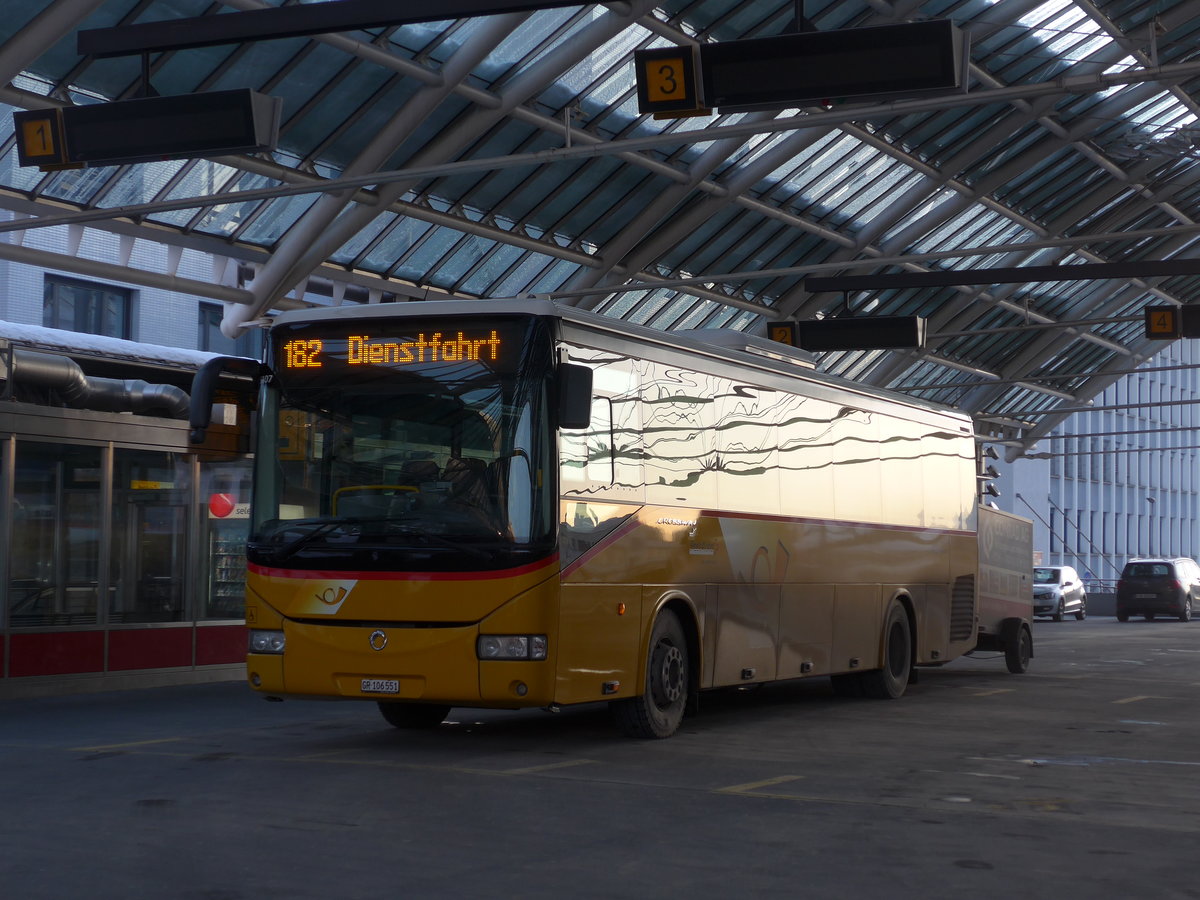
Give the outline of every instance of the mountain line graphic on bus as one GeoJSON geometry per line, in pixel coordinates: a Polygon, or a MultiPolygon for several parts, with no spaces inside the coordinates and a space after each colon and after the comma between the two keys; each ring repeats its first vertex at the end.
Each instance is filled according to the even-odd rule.
{"type": "Polygon", "coordinates": [[[571,358],[595,366],[595,380],[611,398],[602,418],[584,432],[562,434],[562,474],[574,490],[588,496],[624,489],[637,494],[655,490],[688,489],[689,498],[719,506],[717,486],[723,484],[733,508],[748,503],[753,511],[786,515],[785,496],[803,498],[803,514],[875,522],[890,521],[888,493],[909,509],[912,524],[966,529],[971,523],[949,509],[963,510],[959,498],[946,505],[946,487],[974,492],[974,479],[962,485],[928,477],[945,461],[974,470],[974,447],[951,430],[902,427],[870,410],[695,372],[663,368],[648,361],[581,352],[571,358]],[[748,489],[751,481],[762,478],[781,487],[778,492],[748,489]],[[916,492],[943,496],[918,502],[916,492]]]}
{"type": "MultiPolygon", "coordinates": [[[[1024,672],[1032,656],[1031,522],[982,505],[976,475],[985,439],[962,412],[831,377],[773,347],[733,348],[717,334],[664,333],[542,300],[428,302],[284,311],[272,321],[258,394],[253,511],[247,550],[248,679],[267,697],[318,696],[377,701],[385,720],[399,727],[434,726],[454,707],[504,709],[609,702],[620,728],[637,737],[669,737],[709,689],[823,675],[839,695],[897,698],[906,692],[914,667],[940,666],[976,649],[1000,651],[1011,672],[1024,672]],[[359,358],[376,350],[379,363],[348,364],[350,347],[359,358]]],[[[214,400],[193,385],[194,414],[214,400]]]]}

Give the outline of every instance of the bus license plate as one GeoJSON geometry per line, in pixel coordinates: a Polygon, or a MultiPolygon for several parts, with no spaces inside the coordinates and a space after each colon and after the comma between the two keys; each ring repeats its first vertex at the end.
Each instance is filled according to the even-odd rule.
{"type": "Polygon", "coordinates": [[[361,691],[364,693],[385,693],[392,694],[399,693],[400,686],[398,679],[375,679],[363,678],[361,684],[361,691]]]}

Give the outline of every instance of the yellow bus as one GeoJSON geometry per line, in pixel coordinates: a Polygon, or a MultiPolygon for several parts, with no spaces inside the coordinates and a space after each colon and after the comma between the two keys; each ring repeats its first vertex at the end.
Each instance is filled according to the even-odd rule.
{"type": "MultiPolygon", "coordinates": [[[[388,722],[402,729],[437,725],[456,707],[508,709],[608,702],[624,732],[649,739],[670,736],[706,690],[799,678],[829,677],[837,694],[898,698],[917,666],[939,666],[977,648],[1003,652],[1010,671],[1024,671],[1032,654],[1029,522],[979,505],[976,439],[969,416],[821,375],[788,347],[725,332],[663,333],[538,300],[426,302],[284,312],[272,321],[259,399],[251,531],[247,546],[248,680],[269,697],[331,697],[374,701],[388,722]]],[[[192,423],[200,439],[211,408],[213,372],[232,362],[217,360],[196,378],[192,423]]]]}

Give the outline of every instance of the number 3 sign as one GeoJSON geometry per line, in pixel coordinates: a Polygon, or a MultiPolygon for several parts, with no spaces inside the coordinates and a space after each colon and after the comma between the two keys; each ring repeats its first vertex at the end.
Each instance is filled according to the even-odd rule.
{"type": "Polygon", "coordinates": [[[639,110],[641,114],[688,113],[701,109],[696,82],[695,51],[689,47],[669,47],[635,52],[635,63],[639,110]]]}

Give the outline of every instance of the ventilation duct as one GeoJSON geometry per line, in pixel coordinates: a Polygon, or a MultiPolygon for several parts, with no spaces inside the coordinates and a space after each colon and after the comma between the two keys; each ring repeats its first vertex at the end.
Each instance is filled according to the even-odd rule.
{"type": "Polygon", "coordinates": [[[12,351],[12,381],[21,387],[34,386],[54,391],[69,407],[114,412],[127,412],[187,419],[189,412],[189,394],[175,385],[152,384],[140,379],[115,379],[86,375],[75,361],[67,357],[14,347],[12,351]]]}

